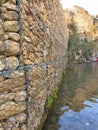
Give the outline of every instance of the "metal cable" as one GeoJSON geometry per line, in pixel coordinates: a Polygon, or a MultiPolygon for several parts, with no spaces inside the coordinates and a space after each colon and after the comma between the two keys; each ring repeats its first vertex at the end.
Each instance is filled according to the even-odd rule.
{"type": "MultiPolygon", "coordinates": [[[[2,24],[2,29],[3,33],[2,40],[4,48],[4,52],[3,50],[4,56],[4,60],[5,70],[7,70],[7,66],[6,59],[7,55],[6,52],[6,45],[5,40],[6,40],[4,36],[5,32],[5,28],[4,21],[3,13],[1,8],[2,6],[2,4],[0,4],[0,16],[2,21],[1,26],[2,24]]],[[[2,52],[1,51],[1,53],[2,53],[2,52]]]]}
{"type": "Polygon", "coordinates": [[[21,8],[21,4],[20,0],[16,0],[16,4],[18,9],[19,19],[20,29],[18,33],[19,33],[20,37],[19,45],[20,47],[19,62],[19,66],[23,66],[21,64],[22,53],[23,49],[23,25],[21,13],[22,13],[21,8]]]}

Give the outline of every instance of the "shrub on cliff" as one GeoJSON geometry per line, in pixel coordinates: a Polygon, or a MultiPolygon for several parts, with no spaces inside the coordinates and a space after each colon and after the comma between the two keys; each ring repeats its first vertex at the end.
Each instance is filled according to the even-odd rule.
{"type": "Polygon", "coordinates": [[[93,42],[88,42],[85,38],[84,40],[80,40],[78,35],[75,33],[71,34],[69,37],[68,48],[68,52],[69,62],[72,61],[76,60],[76,56],[78,56],[78,59],[80,57],[84,57],[85,59],[89,59],[87,58],[92,57],[92,55],[95,49],[95,46],[93,42]]]}

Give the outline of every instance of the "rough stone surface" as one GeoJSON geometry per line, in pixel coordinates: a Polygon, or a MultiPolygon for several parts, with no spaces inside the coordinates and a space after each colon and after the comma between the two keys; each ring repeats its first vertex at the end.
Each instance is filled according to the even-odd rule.
{"type": "Polygon", "coordinates": [[[7,94],[0,94],[0,104],[1,104],[7,101],[12,100],[14,99],[15,95],[15,93],[9,93],[7,94]]]}
{"type": "Polygon", "coordinates": [[[69,26],[74,25],[76,26],[77,30],[76,30],[80,38],[80,39],[84,39],[87,38],[89,42],[90,41],[97,39],[98,35],[98,29],[96,28],[98,23],[98,21],[96,17],[97,16],[93,16],[89,14],[86,10],[80,7],[76,6],[75,5],[73,10],[69,9],[66,9],[64,10],[65,14],[65,18],[68,28],[68,32],[71,33],[72,33],[71,28],[70,30],[69,26]]]}
{"type": "Polygon", "coordinates": [[[17,58],[13,56],[11,57],[6,58],[6,68],[9,69],[15,69],[19,66],[19,62],[17,58]]]}
{"type": "MultiPolygon", "coordinates": [[[[16,6],[16,5],[9,3],[5,3],[4,2],[3,7],[6,7],[8,11],[18,11],[17,7],[16,6]]],[[[2,0],[4,1],[6,0],[2,0]]]]}
{"type": "Polygon", "coordinates": [[[0,51],[3,53],[5,53],[6,50],[6,55],[9,56],[18,55],[20,51],[19,44],[19,43],[9,40],[6,40],[4,44],[2,42],[2,46],[0,46],[0,51]]]}
{"type": "Polygon", "coordinates": [[[60,81],[62,75],[62,71],[63,71],[66,65],[67,60],[67,53],[66,55],[68,37],[67,34],[67,30],[64,16],[62,8],[60,4],[59,0],[49,0],[51,1],[43,0],[45,1],[37,0],[20,0],[20,10],[19,8],[18,1],[14,0],[2,0],[0,3],[1,4],[0,9],[1,9],[0,16],[0,75],[0,122],[1,120],[0,129],[3,130],[27,130],[27,124],[28,126],[28,130],[35,130],[41,122],[42,116],[45,111],[45,103],[47,99],[51,94],[54,89],[60,81]]]}
{"type": "Polygon", "coordinates": [[[9,79],[2,82],[0,82],[0,93],[5,91],[10,90],[13,88],[15,88],[21,86],[25,84],[25,81],[24,76],[20,76],[20,77],[9,79]]]}
{"type": "Polygon", "coordinates": [[[20,28],[20,26],[18,21],[5,21],[4,24],[6,33],[7,32],[18,32],[20,28]]]}
{"type": "Polygon", "coordinates": [[[22,102],[26,100],[26,91],[20,91],[22,92],[17,92],[15,96],[15,101],[20,102],[22,102]]]}
{"type": "Polygon", "coordinates": [[[0,120],[13,116],[24,111],[25,111],[26,107],[24,103],[18,104],[15,103],[11,101],[10,101],[6,103],[1,105],[0,108],[0,120]]]}
{"type": "Polygon", "coordinates": [[[18,42],[20,39],[20,35],[17,33],[8,33],[8,39],[18,42]]]}
{"type": "Polygon", "coordinates": [[[19,20],[19,16],[17,12],[15,11],[9,11],[5,13],[3,13],[3,16],[4,20],[9,21],[7,20],[12,21],[14,20],[17,21],[19,20]]]}

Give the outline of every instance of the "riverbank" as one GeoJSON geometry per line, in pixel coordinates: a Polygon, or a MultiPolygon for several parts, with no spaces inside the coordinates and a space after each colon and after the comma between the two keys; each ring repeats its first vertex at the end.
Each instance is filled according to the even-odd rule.
{"type": "Polygon", "coordinates": [[[98,126],[97,122],[98,122],[98,80],[98,65],[97,63],[94,63],[90,64],[76,64],[71,65],[67,72],[65,77],[63,78],[62,85],[59,89],[58,94],[58,98],[53,104],[53,106],[44,125],[42,130],[84,130],[97,130],[98,126]]]}

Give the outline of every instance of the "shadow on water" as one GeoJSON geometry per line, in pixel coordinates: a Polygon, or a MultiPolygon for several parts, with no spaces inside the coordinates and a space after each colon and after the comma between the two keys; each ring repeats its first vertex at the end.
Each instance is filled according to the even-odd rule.
{"type": "Polygon", "coordinates": [[[68,70],[65,77],[63,78],[62,85],[59,90],[58,95],[58,99],[54,102],[53,107],[50,112],[48,117],[44,125],[42,130],[98,130],[98,64],[96,63],[91,63],[93,64],[88,64],[72,65],[68,70]]]}

